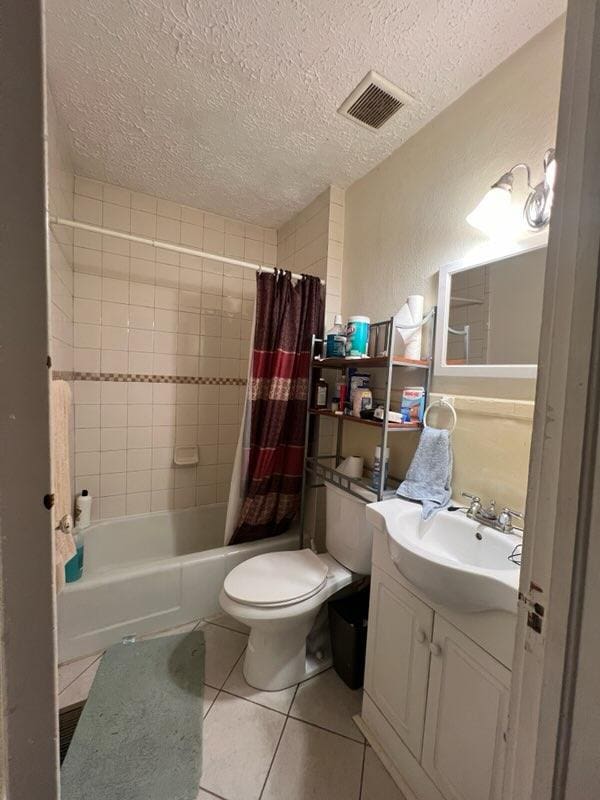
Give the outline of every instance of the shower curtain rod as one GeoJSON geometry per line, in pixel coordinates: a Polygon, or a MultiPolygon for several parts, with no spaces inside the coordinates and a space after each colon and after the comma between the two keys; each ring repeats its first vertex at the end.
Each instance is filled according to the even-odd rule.
{"type": "MultiPolygon", "coordinates": [[[[114,237],[180,253],[191,255],[225,263],[256,271],[275,272],[277,268],[269,265],[263,265],[219,255],[155,239],[140,236],[60,217],[49,214],[48,219],[49,224],[66,226],[76,229],[84,230],[114,237]]],[[[299,279],[304,276],[297,273],[292,273],[292,278],[299,279]]],[[[321,285],[325,285],[325,281],[321,279],[321,285]]]]}

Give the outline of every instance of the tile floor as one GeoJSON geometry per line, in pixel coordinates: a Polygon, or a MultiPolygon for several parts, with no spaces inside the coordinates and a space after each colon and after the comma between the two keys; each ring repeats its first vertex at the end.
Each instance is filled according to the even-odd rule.
{"type": "MultiPolygon", "coordinates": [[[[361,691],[350,691],[332,668],[297,686],[278,692],[261,692],[250,687],[243,678],[242,667],[247,635],[243,627],[226,615],[171,629],[167,634],[183,632],[199,627],[204,631],[206,644],[202,781],[197,800],[312,800],[404,800],[403,796],[351,719],[361,708],[361,691]]],[[[59,702],[61,709],[86,698],[100,660],[98,654],[59,667],[59,702]]]]}

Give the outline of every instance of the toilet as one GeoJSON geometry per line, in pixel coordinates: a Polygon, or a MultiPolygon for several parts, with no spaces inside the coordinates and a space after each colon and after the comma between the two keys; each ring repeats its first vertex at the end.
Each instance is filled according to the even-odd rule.
{"type": "Polygon", "coordinates": [[[296,684],[332,665],[326,602],[333,594],[359,577],[371,573],[372,532],[366,522],[365,508],[370,496],[363,501],[330,484],[326,484],[326,553],[316,554],[310,549],[270,553],[253,557],[234,568],[226,577],[219,598],[222,610],[251,629],[243,667],[244,678],[252,686],[263,691],[277,691],[296,684]]]}

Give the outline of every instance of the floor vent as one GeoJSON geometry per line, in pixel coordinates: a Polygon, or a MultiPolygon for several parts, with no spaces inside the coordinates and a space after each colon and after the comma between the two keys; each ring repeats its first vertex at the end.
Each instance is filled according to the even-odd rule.
{"type": "Polygon", "coordinates": [[[371,130],[378,130],[395,114],[405,105],[413,99],[385,78],[374,71],[370,71],[360,83],[345,100],[338,110],[341,115],[371,130]]]}
{"type": "Polygon", "coordinates": [[[60,710],[59,719],[60,755],[60,762],[62,765],[72,739],[81,714],[85,705],[85,701],[82,701],[68,707],[60,710]]]}

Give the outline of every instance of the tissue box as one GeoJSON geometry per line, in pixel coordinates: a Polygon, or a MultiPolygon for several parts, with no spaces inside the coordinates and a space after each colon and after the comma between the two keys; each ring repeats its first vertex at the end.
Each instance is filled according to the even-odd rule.
{"type": "Polygon", "coordinates": [[[424,387],[406,387],[403,391],[400,410],[403,422],[417,422],[421,423],[423,421],[425,401],[425,391],[424,387]]]}

